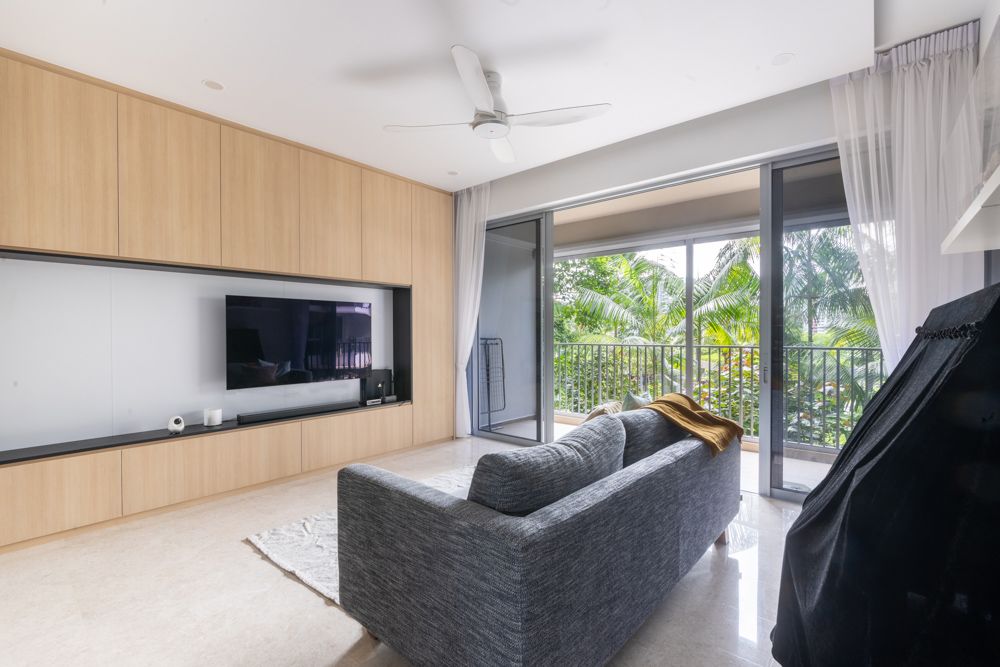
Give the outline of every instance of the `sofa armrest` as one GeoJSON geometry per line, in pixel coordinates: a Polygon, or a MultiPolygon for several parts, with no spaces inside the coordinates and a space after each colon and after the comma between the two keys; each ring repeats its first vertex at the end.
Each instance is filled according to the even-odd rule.
{"type": "Polygon", "coordinates": [[[338,477],[340,595],[343,608],[376,635],[418,664],[520,664],[522,604],[519,548],[523,545],[530,521],[505,515],[369,465],[350,465],[341,470],[338,477]]]}

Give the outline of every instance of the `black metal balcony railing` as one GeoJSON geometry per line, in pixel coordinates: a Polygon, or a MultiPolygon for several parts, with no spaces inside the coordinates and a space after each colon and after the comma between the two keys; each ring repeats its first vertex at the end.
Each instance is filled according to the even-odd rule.
{"type": "MultiPolygon", "coordinates": [[[[759,435],[760,356],[758,346],[695,345],[692,349],[692,374],[690,386],[685,376],[686,350],[684,345],[556,343],[554,351],[555,410],[584,415],[605,401],[620,400],[626,391],[648,392],[654,397],[672,391],[688,392],[705,407],[740,423],[749,437],[759,435]]],[[[816,347],[785,346],[783,367],[785,442],[797,447],[835,450],[843,444],[860,415],[863,407],[885,380],[885,372],[881,350],[876,348],[816,347]]]]}

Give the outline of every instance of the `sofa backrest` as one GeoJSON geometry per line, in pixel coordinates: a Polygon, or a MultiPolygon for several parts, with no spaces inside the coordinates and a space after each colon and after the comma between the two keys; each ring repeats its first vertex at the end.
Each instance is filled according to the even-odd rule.
{"type": "Polygon", "coordinates": [[[624,424],[626,439],[623,457],[623,467],[627,467],[653,454],[666,446],[673,444],[689,436],[687,431],[671,422],[653,410],[640,408],[635,410],[623,412],[614,415],[624,424]]]}
{"type": "Polygon", "coordinates": [[[580,426],[553,443],[488,454],[481,457],[476,467],[470,489],[468,499],[507,514],[525,515],[544,507],[621,469],[625,444],[625,429],[621,421],[612,416],[602,416],[580,426]]]}

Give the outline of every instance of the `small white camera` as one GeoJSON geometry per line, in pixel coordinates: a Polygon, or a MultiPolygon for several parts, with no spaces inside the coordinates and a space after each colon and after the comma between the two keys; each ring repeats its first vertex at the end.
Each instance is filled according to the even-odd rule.
{"type": "Polygon", "coordinates": [[[169,419],[167,426],[167,430],[172,434],[179,434],[184,430],[185,426],[184,419],[180,416],[174,416],[169,419]]]}

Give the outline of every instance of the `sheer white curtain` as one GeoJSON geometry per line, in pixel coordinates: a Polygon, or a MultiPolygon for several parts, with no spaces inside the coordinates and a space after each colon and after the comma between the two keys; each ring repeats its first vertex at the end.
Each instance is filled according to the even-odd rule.
{"type": "Polygon", "coordinates": [[[466,370],[475,339],[477,321],[479,313],[484,261],[486,225],[491,184],[487,183],[460,191],[455,196],[456,215],[455,220],[455,339],[456,343],[455,428],[455,437],[463,437],[471,434],[470,413],[466,375],[466,370]]]}
{"type": "Polygon", "coordinates": [[[941,255],[940,244],[955,221],[948,218],[944,179],[940,165],[948,138],[974,73],[978,46],[978,21],[901,44],[877,56],[875,66],[831,81],[836,130],[853,237],[872,305],[887,366],[891,371],[912,341],[915,327],[922,323],[931,308],[983,287],[983,255],[941,255]]]}

